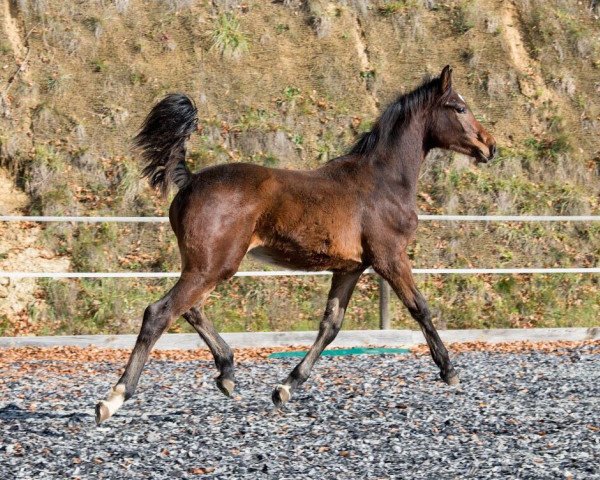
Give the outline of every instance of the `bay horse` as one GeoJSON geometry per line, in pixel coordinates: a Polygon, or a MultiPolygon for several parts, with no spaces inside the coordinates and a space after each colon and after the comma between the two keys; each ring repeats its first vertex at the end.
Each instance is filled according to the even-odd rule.
{"type": "Polygon", "coordinates": [[[233,277],[246,253],[286,268],[305,270],[331,270],[333,274],[330,291],[316,341],[283,383],[274,388],[271,398],[277,407],[289,401],[294,391],[307,380],[314,364],[326,346],[332,342],[340,329],[352,291],[364,270],[371,267],[388,282],[421,328],[442,379],[449,385],[458,384],[459,379],[433,323],[427,303],[415,284],[406,247],[413,240],[417,226],[416,193],[420,167],[429,151],[434,148],[449,149],[475,158],[476,163],[486,162],[496,154],[495,140],[474,117],[462,97],[452,88],[452,69],[447,65],[438,77],[428,79],[410,93],[402,95],[383,112],[370,131],[362,135],[348,153],[312,171],[275,169],[247,163],[237,163],[212,166],[192,174],[185,163],[186,141],[197,128],[197,110],[192,100],[182,94],[170,94],[152,108],[135,140],[146,163],[143,175],[165,194],[172,183],[179,189],[169,209],[170,224],[177,238],[182,264],[180,278],[165,296],[145,309],[140,332],[124,372],[116,385],[96,407],[97,424],[110,418],[133,394],[152,347],[177,317],[183,316],[199,334],[212,353],[218,372],[215,385],[228,397],[234,390],[234,359],[232,350],[219,335],[204,313],[203,306],[216,285],[233,277]]]}

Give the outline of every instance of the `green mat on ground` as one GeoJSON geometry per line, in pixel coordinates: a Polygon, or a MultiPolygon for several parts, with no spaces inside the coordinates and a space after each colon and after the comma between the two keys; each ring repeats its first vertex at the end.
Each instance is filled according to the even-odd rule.
{"type": "MultiPolygon", "coordinates": [[[[392,354],[404,354],[409,353],[409,349],[401,348],[364,348],[356,347],[356,348],[329,350],[324,350],[322,354],[324,356],[337,356],[358,355],[365,354],[369,355],[392,354]]],[[[269,355],[268,358],[280,358],[303,357],[306,355],[307,351],[288,351],[284,352],[276,352],[269,355]]]]}

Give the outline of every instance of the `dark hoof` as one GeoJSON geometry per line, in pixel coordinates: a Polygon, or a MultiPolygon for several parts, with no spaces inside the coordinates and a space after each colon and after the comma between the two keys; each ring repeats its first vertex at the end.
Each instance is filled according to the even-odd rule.
{"type": "Polygon", "coordinates": [[[235,384],[233,380],[225,378],[224,379],[220,378],[216,378],[216,384],[220,391],[225,395],[229,397],[231,397],[235,387],[235,384]]]}
{"type": "Polygon", "coordinates": [[[291,399],[291,391],[289,385],[278,385],[272,393],[272,401],[276,407],[280,407],[291,399]]]}
{"type": "Polygon", "coordinates": [[[441,378],[450,386],[455,386],[460,384],[460,382],[458,374],[453,370],[452,371],[447,374],[448,375],[442,375],[441,373],[441,378]]]}

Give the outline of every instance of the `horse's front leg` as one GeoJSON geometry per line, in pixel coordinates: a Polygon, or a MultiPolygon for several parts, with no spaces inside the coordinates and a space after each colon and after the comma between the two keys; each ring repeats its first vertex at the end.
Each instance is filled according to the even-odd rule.
{"type": "Polygon", "coordinates": [[[316,340],[300,363],[294,369],[287,378],[284,383],[276,387],[272,394],[272,399],[275,406],[280,406],[289,400],[296,388],[308,379],[313,366],[327,345],[333,341],[341,328],[345,312],[353,290],[363,270],[350,273],[334,273],[324,316],[320,324],[319,332],[316,340]]]}
{"type": "Polygon", "coordinates": [[[402,252],[400,256],[396,256],[393,262],[388,260],[374,264],[375,269],[384,279],[388,281],[413,318],[418,322],[424,335],[434,361],[440,370],[440,376],[448,385],[455,385],[459,383],[459,378],[451,363],[448,353],[432,321],[430,310],[424,297],[416,287],[411,269],[410,261],[406,253],[402,252]]]}

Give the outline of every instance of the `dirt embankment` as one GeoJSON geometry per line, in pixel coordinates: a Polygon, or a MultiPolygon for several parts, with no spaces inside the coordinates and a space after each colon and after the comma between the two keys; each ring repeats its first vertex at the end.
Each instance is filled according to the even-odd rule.
{"type": "MultiPolygon", "coordinates": [[[[50,250],[43,247],[42,228],[39,224],[29,223],[0,222],[0,271],[32,271],[51,272],[68,270],[70,262],[68,258],[58,256],[50,250]]],[[[1,89],[3,116],[13,121],[16,128],[22,132],[21,139],[32,139],[30,111],[37,106],[38,98],[34,93],[21,101],[16,111],[11,108],[11,89],[16,81],[32,82],[29,69],[30,48],[28,44],[28,33],[24,32],[14,2],[4,0],[1,7],[3,28],[7,41],[7,45],[12,51],[15,64],[4,66],[13,72],[1,89]]],[[[44,308],[40,295],[40,289],[35,280],[31,279],[11,280],[0,276],[0,317],[4,315],[11,319],[13,334],[35,333],[31,319],[31,308],[44,308]]],[[[21,215],[25,213],[30,200],[27,194],[15,186],[14,177],[8,170],[0,167],[0,215],[21,215]]],[[[10,144],[10,139],[5,139],[6,143],[10,144]]]]}
{"type": "MultiPolygon", "coordinates": [[[[49,272],[68,271],[70,263],[69,258],[57,256],[52,250],[41,247],[43,231],[39,224],[28,222],[18,223],[0,222],[0,271],[28,271],[49,272]]],[[[0,277],[0,316],[4,315],[13,320],[14,334],[36,333],[32,322],[30,308],[44,308],[43,301],[40,297],[40,288],[34,279],[24,279],[12,280],[0,277]]],[[[21,215],[28,204],[28,198],[26,194],[16,188],[5,170],[0,169],[0,215],[21,215]]]]}
{"type": "MultiPolygon", "coordinates": [[[[243,161],[280,168],[313,168],[346,151],[359,134],[369,129],[382,106],[449,63],[454,67],[455,85],[501,146],[499,159],[484,167],[472,168],[468,160],[437,152],[427,158],[419,187],[418,208],[422,213],[491,214],[585,214],[598,212],[600,149],[596,133],[600,120],[597,99],[600,42],[597,32],[598,8],[560,0],[467,0],[390,2],[383,0],[340,2],[324,0],[287,0],[283,2],[185,1],[50,2],[0,0],[0,166],[7,169],[0,180],[6,192],[0,201],[1,213],[162,215],[168,205],[140,182],[140,163],[130,150],[131,140],[152,103],[169,91],[186,92],[198,101],[201,133],[190,140],[189,161],[192,171],[213,164],[243,161]],[[9,188],[11,181],[23,187],[26,196],[9,188]]],[[[119,227],[16,224],[0,224],[0,270],[64,270],[70,268],[89,271],[178,269],[177,247],[169,235],[136,226],[119,227]]],[[[468,279],[429,279],[423,283],[443,326],[475,328],[509,320],[510,326],[559,326],[564,322],[596,323],[598,286],[591,277],[563,277],[565,283],[531,282],[522,278],[504,283],[472,276],[468,279]],[[455,305],[471,304],[469,312],[455,305]]],[[[598,236],[593,229],[534,229],[473,226],[456,236],[452,228],[430,230],[423,224],[415,251],[415,266],[595,266],[598,236]]],[[[72,332],[75,324],[102,329],[126,328],[157,292],[146,283],[127,288],[85,288],[82,283],[39,282],[45,292],[37,290],[33,281],[0,279],[0,322],[7,315],[15,333],[32,332],[31,320],[38,314],[39,324],[62,323],[55,331],[72,332]]],[[[293,280],[274,298],[254,297],[250,279],[213,298],[220,318],[243,318],[235,329],[288,328],[281,318],[313,318],[323,302],[293,280]]],[[[372,298],[354,297],[356,327],[376,321],[372,298]]],[[[396,309],[394,326],[414,325],[402,309],[396,309]]]]}

